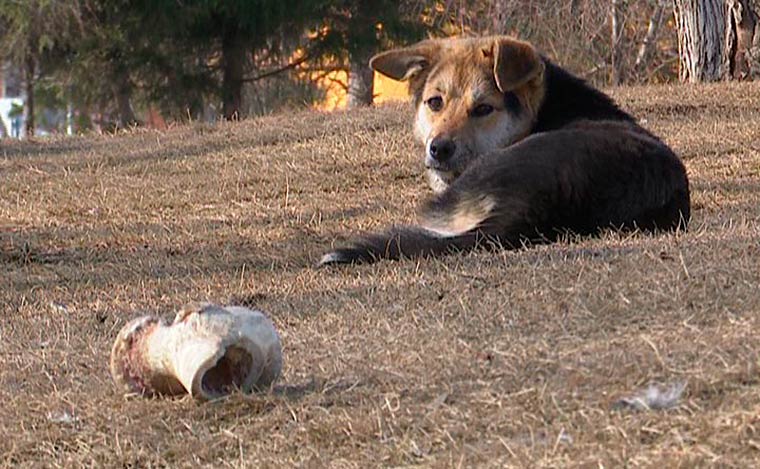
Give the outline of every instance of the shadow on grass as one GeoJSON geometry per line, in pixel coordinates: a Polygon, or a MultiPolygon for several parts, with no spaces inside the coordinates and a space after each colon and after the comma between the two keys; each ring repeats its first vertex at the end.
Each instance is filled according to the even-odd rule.
{"type": "Polygon", "coordinates": [[[336,381],[329,382],[312,377],[309,381],[296,384],[285,384],[275,385],[272,390],[273,395],[295,401],[300,400],[309,395],[314,394],[319,394],[324,396],[343,393],[356,388],[361,385],[362,381],[358,379],[348,380],[350,379],[340,379],[336,381]]]}

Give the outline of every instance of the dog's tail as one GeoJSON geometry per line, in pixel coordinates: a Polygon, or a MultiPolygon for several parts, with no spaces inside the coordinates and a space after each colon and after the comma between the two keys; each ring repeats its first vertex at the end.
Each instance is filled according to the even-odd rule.
{"type": "Polygon", "coordinates": [[[485,236],[478,231],[451,236],[443,235],[425,228],[416,226],[395,226],[384,232],[368,235],[354,241],[351,246],[333,250],[324,255],[320,260],[319,265],[354,263],[370,263],[380,259],[397,260],[403,258],[409,258],[435,256],[470,249],[485,240],[485,236]]]}
{"type": "Polygon", "coordinates": [[[450,189],[429,201],[422,210],[420,226],[395,226],[384,232],[365,236],[355,241],[348,247],[337,249],[325,254],[320,261],[320,265],[350,263],[372,262],[381,259],[392,259],[434,256],[471,249],[480,245],[489,246],[498,244],[506,240],[502,236],[504,227],[493,217],[499,218],[494,198],[480,191],[462,192],[450,189]]]}

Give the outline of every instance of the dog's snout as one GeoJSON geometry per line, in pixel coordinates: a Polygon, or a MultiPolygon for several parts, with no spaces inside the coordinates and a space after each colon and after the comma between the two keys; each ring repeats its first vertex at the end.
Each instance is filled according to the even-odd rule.
{"type": "Polygon", "coordinates": [[[430,144],[429,149],[430,157],[439,162],[445,162],[454,155],[456,149],[456,145],[452,139],[440,136],[433,139],[430,144]]]}

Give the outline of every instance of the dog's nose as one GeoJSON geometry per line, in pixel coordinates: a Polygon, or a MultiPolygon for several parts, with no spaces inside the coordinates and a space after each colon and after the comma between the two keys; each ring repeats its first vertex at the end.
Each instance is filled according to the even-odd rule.
{"type": "Polygon", "coordinates": [[[453,156],[456,149],[456,144],[450,138],[440,137],[436,137],[431,142],[429,148],[429,155],[435,160],[439,162],[444,162],[453,156]]]}

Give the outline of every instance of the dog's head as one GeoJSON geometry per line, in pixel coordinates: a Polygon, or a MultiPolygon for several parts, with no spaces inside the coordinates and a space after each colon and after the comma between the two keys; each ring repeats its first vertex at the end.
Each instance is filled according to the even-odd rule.
{"type": "Polygon", "coordinates": [[[529,134],[544,95],[544,63],[532,45],[509,37],[497,36],[481,38],[427,40],[406,48],[392,50],[376,55],[370,62],[373,69],[396,80],[408,81],[416,109],[416,135],[425,144],[426,152],[425,162],[432,188],[440,193],[477,158],[486,153],[508,146],[529,134]]]}

